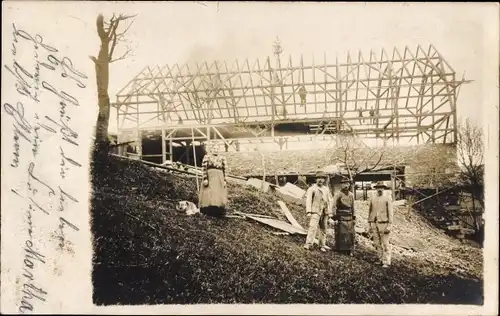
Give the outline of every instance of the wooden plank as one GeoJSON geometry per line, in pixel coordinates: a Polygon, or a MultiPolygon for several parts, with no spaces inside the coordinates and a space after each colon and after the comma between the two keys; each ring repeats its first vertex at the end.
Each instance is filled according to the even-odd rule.
{"type": "Polygon", "coordinates": [[[247,216],[247,217],[259,222],[278,229],[289,233],[292,234],[307,235],[307,233],[305,230],[297,228],[292,225],[280,220],[263,218],[254,216],[247,216]]]}
{"type": "Polygon", "coordinates": [[[245,213],[237,211],[235,211],[234,214],[235,214],[247,217],[251,216],[258,217],[266,218],[271,219],[276,219],[276,217],[269,216],[265,215],[255,214],[245,213]]]}
{"type": "Polygon", "coordinates": [[[289,203],[293,203],[304,207],[306,202],[305,199],[298,198],[290,194],[287,190],[283,190],[283,189],[279,187],[275,190],[275,194],[289,203]]]}
{"type": "Polygon", "coordinates": [[[287,219],[293,226],[298,228],[304,230],[304,229],[296,220],[291,213],[286,205],[283,201],[277,201],[282,211],[286,217],[287,219]]]}
{"type": "Polygon", "coordinates": [[[397,200],[393,202],[393,206],[403,206],[408,202],[404,199],[402,200],[397,200]]]}

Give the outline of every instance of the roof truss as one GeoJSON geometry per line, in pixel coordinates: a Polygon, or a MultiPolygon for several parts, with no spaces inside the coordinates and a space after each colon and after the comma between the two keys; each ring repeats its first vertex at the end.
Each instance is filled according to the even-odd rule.
{"type": "Polygon", "coordinates": [[[297,63],[291,57],[272,60],[271,58],[231,62],[219,61],[198,63],[194,65],[180,64],[151,67],[146,67],[119,92],[113,106],[117,109],[119,131],[128,127],[144,129],[184,126],[200,128],[221,125],[248,126],[265,124],[272,127],[284,123],[301,122],[310,126],[313,133],[320,135],[346,130],[360,135],[390,138],[416,138],[425,142],[454,142],[456,130],[456,101],[459,87],[465,80],[457,81],[453,69],[431,44],[426,50],[419,46],[414,50],[408,48],[376,51],[370,51],[369,55],[347,53],[345,58],[335,57],[335,62],[330,62],[325,53],[321,61],[312,58],[311,64],[306,64],[302,55],[297,63]]]}

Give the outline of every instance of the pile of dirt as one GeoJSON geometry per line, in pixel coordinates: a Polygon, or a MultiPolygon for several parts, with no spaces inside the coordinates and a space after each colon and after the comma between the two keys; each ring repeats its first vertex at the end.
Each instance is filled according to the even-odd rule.
{"type": "MultiPolygon", "coordinates": [[[[208,303],[320,303],[324,304],[373,303],[396,303],[483,304],[481,278],[467,277],[435,267],[430,262],[431,274],[416,273],[418,265],[406,257],[386,270],[375,264],[375,256],[362,241],[353,257],[330,252],[324,254],[317,251],[310,252],[303,249],[303,236],[277,236],[270,233],[268,228],[254,222],[235,218],[213,219],[202,216],[183,217],[175,214],[174,204],[179,198],[197,202],[195,179],[154,171],[139,162],[110,157],[108,161],[93,165],[93,183],[94,192],[91,203],[93,240],[93,300],[96,305],[121,304],[185,304],[208,303]]],[[[276,197],[229,183],[230,209],[283,217],[276,203],[276,197]]],[[[289,205],[290,210],[301,224],[306,226],[307,222],[303,209],[289,205]]]]}
{"type": "MultiPolygon", "coordinates": [[[[482,250],[462,244],[457,240],[447,235],[442,231],[437,228],[421,215],[412,209],[406,206],[394,207],[394,223],[391,235],[391,240],[396,260],[403,260],[406,258],[410,258],[424,270],[429,270],[429,262],[432,270],[437,266],[445,270],[453,271],[458,274],[480,278],[483,272],[483,257],[482,250]]],[[[355,201],[357,213],[357,224],[367,229],[368,205],[368,201],[355,201]]]]}

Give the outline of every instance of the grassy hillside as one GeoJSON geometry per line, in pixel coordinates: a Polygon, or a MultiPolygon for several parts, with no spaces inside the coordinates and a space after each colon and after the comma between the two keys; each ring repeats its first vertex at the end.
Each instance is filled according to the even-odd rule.
{"type": "MultiPolygon", "coordinates": [[[[480,277],[481,253],[470,251],[448,239],[437,241],[439,234],[422,241],[424,250],[428,245],[437,250],[436,244],[446,244],[447,250],[456,249],[455,259],[470,262],[459,270],[452,265],[435,260],[433,255],[409,255],[411,250],[404,249],[396,254],[393,266],[386,270],[374,264],[375,257],[368,240],[358,235],[359,246],[353,258],[332,252],[324,254],[317,251],[309,252],[302,248],[304,237],[273,235],[272,230],[260,224],[242,219],[230,218],[215,220],[203,216],[183,217],[176,215],[172,200],[185,199],[197,202],[194,179],[181,177],[152,170],[139,163],[110,157],[108,162],[94,167],[93,172],[92,222],[94,255],[93,283],[95,304],[181,304],[214,303],[431,303],[482,304],[482,281],[480,277]]],[[[250,190],[235,184],[229,184],[230,209],[283,217],[273,196],[250,190]]],[[[303,209],[295,206],[288,206],[301,225],[307,224],[303,209]]]]}

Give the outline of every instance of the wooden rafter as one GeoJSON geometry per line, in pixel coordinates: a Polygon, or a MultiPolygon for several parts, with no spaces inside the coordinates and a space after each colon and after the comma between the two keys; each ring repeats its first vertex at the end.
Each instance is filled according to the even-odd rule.
{"type": "Polygon", "coordinates": [[[236,125],[243,121],[249,126],[269,123],[273,125],[302,122],[310,125],[312,130],[321,122],[326,123],[326,128],[316,134],[333,133],[341,127],[333,125],[342,123],[343,128],[365,135],[386,134],[397,139],[399,134],[410,137],[430,136],[425,141],[446,138],[443,134],[453,133],[456,113],[456,89],[465,81],[455,81],[454,70],[431,44],[426,51],[419,46],[413,51],[406,46],[402,51],[395,47],[390,55],[385,49],[381,49],[380,54],[371,52],[369,58],[365,58],[361,51],[355,59],[348,52],[342,62],[336,56],[335,63],[327,62],[326,53],[320,62],[312,57],[308,65],[300,55],[300,62],[294,64],[291,55],[286,63],[278,60],[274,64],[268,56],[264,69],[258,59],[252,64],[247,58],[242,64],[236,60],[232,63],[222,62],[221,68],[217,62],[197,64],[193,73],[187,64],[145,68],[120,91],[113,106],[117,109],[119,129],[124,129],[132,114],[135,119],[139,116],[139,126],[151,121],[151,115],[155,116],[159,124],[166,124],[165,117],[172,112],[177,112],[185,125],[208,128],[214,124],[236,125]],[[303,83],[307,91],[306,104],[299,106],[298,90],[303,83]],[[370,123],[370,116],[359,117],[359,112],[371,109],[377,114],[370,123]],[[217,75],[221,82],[220,93],[214,90],[212,84],[217,75]],[[213,119],[208,127],[208,116],[213,119]],[[146,107],[153,104],[155,109],[146,107]]]}

